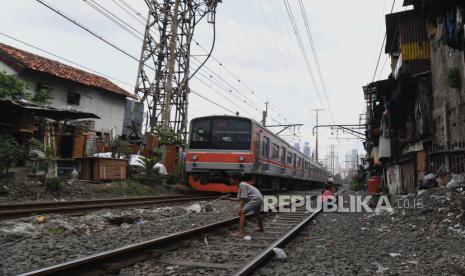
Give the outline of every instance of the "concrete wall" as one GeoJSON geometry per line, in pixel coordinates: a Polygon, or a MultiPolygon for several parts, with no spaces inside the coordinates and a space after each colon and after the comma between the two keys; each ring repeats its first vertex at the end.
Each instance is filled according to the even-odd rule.
{"type": "MultiPolygon", "coordinates": [[[[449,134],[449,143],[465,142],[465,83],[464,79],[465,75],[465,70],[464,55],[463,51],[456,50],[444,44],[441,38],[442,33],[438,33],[431,43],[432,82],[433,88],[433,95],[434,109],[433,113],[434,127],[434,131],[433,136],[437,145],[445,145],[444,112],[444,104],[447,104],[447,110],[449,134]],[[457,90],[447,86],[447,76],[449,68],[459,68],[462,78],[462,88],[457,90]]],[[[441,29],[443,28],[440,23],[437,28],[441,29]]]]}
{"type": "Polygon", "coordinates": [[[16,71],[15,71],[10,67],[2,62],[0,62],[0,72],[5,72],[5,73],[10,75],[15,74],[16,74],[16,71]]]}
{"type": "MultiPolygon", "coordinates": [[[[29,83],[29,93],[34,94],[39,83],[41,83],[52,88],[50,95],[53,97],[51,105],[57,108],[71,108],[86,112],[90,112],[97,115],[102,119],[95,119],[95,131],[102,131],[108,133],[114,128],[116,128],[116,134],[121,136],[123,129],[123,123],[125,111],[126,97],[117,95],[111,92],[96,88],[86,86],[70,81],[65,80],[42,73],[29,71],[24,71],[17,76],[29,83]],[[80,94],[80,101],[79,105],[69,105],[67,102],[69,92],[80,94]]],[[[0,62],[0,69],[6,66],[0,62]]],[[[9,73],[17,73],[15,72],[9,71],[9,73]]]]}

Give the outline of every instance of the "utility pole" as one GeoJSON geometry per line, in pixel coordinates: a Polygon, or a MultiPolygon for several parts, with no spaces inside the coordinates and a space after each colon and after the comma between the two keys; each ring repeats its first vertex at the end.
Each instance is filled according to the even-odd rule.
{"type": "MultiPolygon", "coordinates": [[[[315,159],[317,163],[319,161],[319,157],[318,140],[318,136],[319,132],[317,127],[316,135],[315,155],[315,159]]],[[[316,126],[320,125],[319,124],[319,113],[320,111],[324,111],[324,109],[318,108],[314,109],[309,110],[312,111],[316,113],[316,126]]]]}
{"type": "Polygon", "coordinates": [[[330,170],[332,175],[334,176],[335,172],[335,164],[336,154],[335,149],[336,145],[332,144],[328,147],[330,147],[329,156],[330,154],[330,170]]]}
{"type": "Polygon", "coordinates": [[[180,0],[175,0],[174,8],[174,12],[172,20],[171,35],[169,47],[168,63],[168,67],[167,80],[165,87],[165,93],[166,93],[164,101],[164,107],[162,111],[162,121],[164,127],[169,127],[170,120],[171,114],[171,102],[173,91],[173,86],[172,81],[175,68],[175,60],[176,62],[175,56],[177,44],[177,32],[179,8],[180,0]]]}
{"type": "Polygon", "coordinates": [[[268,108],[269,102],[267,102],[269,101],[265,102],[265,105],[266,107],[264,112],[263,110],[262,117],[263,115],[262,120],[262,125],[265,126],[266,126],[266,121],[268,113],[268,108]]]}
{"type": "MultiPolygon", "coordinates": [[[[190,70],[191,44],[196,26],[205,18],[208,23],[215,24],[216,7],[222,0],[144,0],[149,10],[138,71],[135,91],[138,97],[139,108],[145,108],[147,112],[147,118],[146,131],[150,132],[159,125],[167,126],[172,129],[185,140],[187,135],[187,112],[189,91],[189,80],[192,76],[190,70]]],[[[133,113],[138,113],[136,109],[133,113]]]]}

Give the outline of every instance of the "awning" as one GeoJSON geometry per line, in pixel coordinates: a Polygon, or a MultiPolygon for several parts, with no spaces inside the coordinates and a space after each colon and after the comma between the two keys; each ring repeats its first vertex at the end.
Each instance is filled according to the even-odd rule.
{"type": "Polygon", "coordinates": [[[4,110],[13,109],[31,112],[36,116],[48,118],[59,121],[70,120],[83,119],[87,119],[91,118],[100,119],[100,117],[93,113],[86,112],[82,112],[77,110],[71,109],[58,109],[53,107],[47,106],[43,106],[35,104],[26,100],[16,100],[0,99],[0,109],[4,110]]]}

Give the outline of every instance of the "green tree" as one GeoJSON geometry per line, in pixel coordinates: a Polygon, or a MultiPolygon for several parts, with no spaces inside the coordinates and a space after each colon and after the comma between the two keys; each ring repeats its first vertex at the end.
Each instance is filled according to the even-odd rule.
{"type": "Polygon", "coordinates": [[[8,98],[13,100],[26,99],[41,105],[50,105],[52,97],[49,92],[49,89],[45,87],[40,87],[32,97],[27,91],[29,85],[25,82],[21,80],[17,77],[13,75],[9,75],[4,72],[0,72],[0,98],[8,98]]]}
{"type": "Polygon", "coordinates": [[[29,97],[29,95],[26,91],[28,87],[26,83],[22,81],[15,76],[8,75],[4,72],[0,72],[0,98],[10,98],[14,100],[19,100],[17,99],[25,98],[24,99],[29,97]]]}

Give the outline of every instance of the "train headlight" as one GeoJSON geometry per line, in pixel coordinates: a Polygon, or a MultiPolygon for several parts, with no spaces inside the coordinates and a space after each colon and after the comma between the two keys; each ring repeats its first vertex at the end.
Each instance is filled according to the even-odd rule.
{"type": "Polygon", "coordinates": [[[242,163],[243,162],[245,161],[245,158],[242,156],[240,156],[239,159],[242,163]]]}
{"type": "Polygon", "coordinates": [[[194,161],[198,160],[198,156],[194,155],[192,158],[193,161],[194,159],[194,161]]]}

